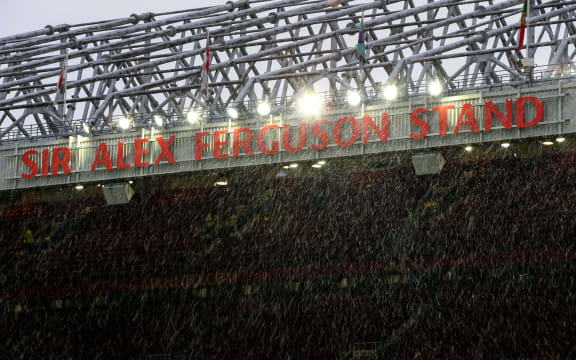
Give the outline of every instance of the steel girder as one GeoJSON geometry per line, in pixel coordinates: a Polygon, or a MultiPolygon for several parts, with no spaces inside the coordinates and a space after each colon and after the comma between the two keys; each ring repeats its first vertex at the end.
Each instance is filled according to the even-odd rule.
{"type": "Polygon", "coordinates": [[[89,24],[48,26],[41,30],[0,38],[0,143],[5,141],[68,136],[79,133],[83,122],[89,124],[95,133],[113,129],[115,119],[122,116],[131,118],[136,126],[150,126],[154,115],[164,117],[166,126],[180,124],[190,109],[203,109],[205,121],[222,121],[229,106],[237,107],[246,119],[253,117],[254,103],[265,98],[273,103],[275,111],[289,111],[299,93],[312,88],[334,101],[347,89],[361,89],[366,98],[377,94],[383,84],[395,82],[405,96],[422,92],[430,79],[439,79],[447,89],[463,90],[495,85],[506,86],[523,84],[535,80],[534,70],[518,66],[523,57],[535,58],[537,65],[545,65],[544,77],[560,75],[569,68],[576,53],[575,1],[530,0],[528,43],[520,53],[516,52],[523,0],[384,0],[324,1],[294,0],[258,1],[242,0],[219,6],[161,14],[146,13],[125,18],[89,24]],[[201,92],[200,76],[205,52],[207,30],[210,34],[211,67],[208,95],[201,92]],[[355,55],[360,21],[364,16],[367,64],[361,68],[355,55]],[[57,80],[67,55],[66,104],[54,102],[57,80]]]}

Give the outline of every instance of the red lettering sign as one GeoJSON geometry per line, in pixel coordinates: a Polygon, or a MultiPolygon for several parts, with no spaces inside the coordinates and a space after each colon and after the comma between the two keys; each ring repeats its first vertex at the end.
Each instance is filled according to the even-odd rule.
{"type": "Polygon", "coordinates": [[[354,117],[346,117],[339,119],[336,123],[334,127],[334,142],[338,145],[342,147],[347,147],[353,144],[358,138],[360,134],[360,129],[359,125],[357,121],[354,117]],[[353,133],[351,137],[347,142],[343,142],[341,138],[341,126],[346,122],[351,122],[353,129],[353,133]]]}
{"type": "Polygon", "coordinates": [[[286,151],[291,152],[295,152],[299,151],[303,148],[306,143],[306,136],[307,124],[304,122],[300,124],[299,130],[300,128],[299,135],[299,145],[295,148],[290,147],[290,128],[289,124],[284,124],[283,135],[283,147],[286,151]]]}
{"type": "Polygon", "coordinates": [[[172,164],[176,163],[176,162],[171,151],[170,150],[170,146],[173,142],[175,140],[175,136],[171,136],[168,142],[166,143],[164,139],[165,138],[157,137],[156,140],[159,145],[161,149],[161,152],[154,164],[155,166],[159,165],[159,164],[164,156],[168,162],[168,163],[172,164]]]}
{"type": "Polygon", "coordinates": [[[492,127],[492,115],[494,114],[505,128],[508,129],[512,129],[513,109],[513,104],[512,100],[506,99],[506,116],[504,117],[499,111],[495,105],[490,101],[485,103],[485,131],[487,132],[491,131],[492,127]]]}
{"type": "Polygon", "coordinates": [[[320,145],[312,144],[310,146],[312,149],[317,150],[321,150],[327,147],[330,141],[329,135],[318,127],[321,125],[327,125],[329,121],[323,120],[319,120],[314,122],[311,126],[311,130],[313,134],[321,140],[321,144],[320,145]]]}
{"type": "Polygon", "coordinates": [[[520,128],[531,127],[536,125],[543,119],[544,113],[544,107],[542,102],[538,98],[534,97],[524,97],[517,99],[517,127],[520,128]],[[524,117],[525,117],[524,112],[525,102],[532,102],[535,106],[536,110],[536,114],[535,118],[531,121],[525,124],[524,117]]]}
{"type": "Polygon", "coordinates": [[[110,157],[107,146],[105,143],[103,143],[99,145],[91,171],[93,172],[95,171],[98,164],[103,164],[105,165],[107,170],[112,170],[113,166],[110,157]]]}
{"type": "MultiPolygon", "coordinates": [[[[361,135],[361,144],[370,143],[370,133],[374,132],[383,143],[389,140],[389,113],[383,113],[380,128],[368,114],[362,117],[362,125],[353,117],[344,117],[337,120],[332,130],[334,144],[344,148],[356,144],[361,135]],[[342,138],[342,128],[347,122],[352,128],[352,134],[345,142],[342,138]]],[[[20,175],[25,179],[35,178],[40,170],[42,176],[57,176],[61,171],[66,175],[71,173],[70,167],[71,151],[69,148],[42,149],[41,164],[37,164],[32,158],[39,155],[37,150],[29,150],[22,155],[22,163],[27,170],[20,175]]],[[[225,130],[213,132],[213,159],[225,159],[230,157],[230,153],[221,151],[225,147],[232,147],[232,157],[239,158],[241,148],[246,156],[252,156],[254,152],[252,146],[255,131],[246,127],[233,130],[232,141],[222,136],[230,134],[225,130]]],[[[456,109],[454,105],[443,105],[430,109],[422,108],[414,109],[410,115],[410,122],[419,129],[418,133],[410,133],[411,139],[422,139],[430,133],[430,127],[428,121],[421,118],[420,114],[427,114],[431,111],[439,111],[439,135],[445,137],[448,133],[448,111],[456,109]]],[[[544,119],[544,103],[536,97],[523,97],[516,100],[516,128],[534,127],[544,119]],[[529,102],[536,112],[533,119],[525,120],[525,108],[529,102]]],[[[150,162],[143,160],[150,150],[146,145],[150,139],[136,139],[134,143],[133,165],[124,162],[124,142],[117,142],[116,169],[126,169],[132,167],[142,167],[151,166],[150,162]]],[[[492,131],[492,121],[495,116],[505,129],[513,128],[513,101],[508,99],[505,104],[506,110],[504,116],[492,101],[486,101],[484,110],[485,132],[492,131]]],[[[325,120],[318,120],[311,123],[310,128],[313,139],[309,145],[311,149],[319,151],[325,149],[329,146],[331,139],[327,129],[329,122],[325,120]]],[[[307,145],[308,122],[301,122],[298,127],[298,146],[292,147],[290,140],[291,133],[289,124],[285,124],[282,129],[281,139],[283,150],[293,153],[300,151],[307,145]]],[[[472,103],[465,103],[462,107],[454,129],[453,134],[458,135],[462,127],[469,126],[471,132],[476,133],[480,131],[472,103]]],[[[255,144],[262,154],[271,155],[279,152],[280,140],[272,139],[268,148],[264,141],[268,132],[272,130],[280,131],[280,125],[272,124],[263,127],[258,133],[255,144]]],[[[170,147],[175,141],[175,136],[171,136],[168,141],[161,137],[155,138],[161,151],[152,165],[157,166],[164,160],[169,164],[177,163],[170,147]]],[[[92,164],[91,171],[95,171],[101,164],[108,170],[114,169],[107,143],[100,143],[92,164]]],[[[201,162],[203,149],[210,149],[211,145],[205,138],[211,136],[209,132],[195,133],[195,160],[201,162]]]]}
{"type": "Polygon", "coordinates": [[[251,142],[252,142],[253,136],[252,130],[246,128],[234,129],[233,142],[233,157],[235,158],[239,157],[239,149],[241,145],[244,149],[244,153],[248,156],[252,156],[253,152],[250,146],[251,142]],[[240,133],[246,134],[244,140],[240,140],[240,133]]]}
{"type": "Polygon", "coordinates": [[[277,153],[279,150],[279,145],[278,141],[273,141],[272,144],[272,149],[268,149],[265,147],[264,140],[265,136],[267,132],[268,131],[272,129],[279,129],[279,125],[269,125],[262,128],[257,137],[257,145],[259,150],[264,154],[272,155],[273,154],[277,153]]]}
{"type": "Polygon", "coordinates": [[[52,155],[52,175],[57,177],[60,166],[66,176],[71,173],[69,164],[71,155],[70,148],[54,148],[52,155]],[[64,156],[62,159],[60,156],[61,152],[64,156]]]}
{"type": "Polygon", "coordinates": [[[454,131],[454,135],[457,135],[461,126],[466,125],[471,126],[471,132],[479,132],[478,124],[477,124],[472,106],[471,104],[464,104],[459,117],[457,123],[456,127],[454,131]],[[468,120],[467,121],[463,121],[464,116],[466,116],[468,120]]]}
{"type": "Polygon", "coordinates": [[[38,170],[38,165],[32,160],[30,158],[31,155],[38,155],[38,151],[31,150],[24,153],[22,159],[23,163],[32,171],[28,174],[24,173],[21,174],[22,178],[27,179],[33,178],[37,175],[39,168],[38,170]]]}
{"type": "Polygon", "coordinates": [[[214,134],[214,156],[213,154],[214,159],[220,159],[229,158],[229,154],[222,154],[221,152],[221,148],[228,145],[228,141],[221,141],[221,136],[224,135],[228,134],[228,130],[223,130],[221,131],[216,131],[214,134]]]}
{"type": "Polygon", "coordinates": [[[416,134],[410,133],[410,137],[414,139],[421,139],[425,137],[429,132],[429,128],[430,128],[428,123],[422,119],[418,117],[419,112],[420,113],[428,113],[428,110],[423,108],[418,108],[411,113],[410,118],[411,122],[415,125],[419,127],[421,130],[420,134],[416,134]]]}

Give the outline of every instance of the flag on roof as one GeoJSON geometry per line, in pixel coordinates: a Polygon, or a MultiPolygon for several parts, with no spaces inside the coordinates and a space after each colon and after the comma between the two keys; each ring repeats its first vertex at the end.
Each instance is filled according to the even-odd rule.
{"type": "Polygon", "coordinates": [[[209,79],[210,63],[211,62],[209,46],[210,37],[209,30],[207,33],[206,46],[206,50],[204,62],[202,69],[201,76],[201,90],[202,92],[206,91],[207,93],[209,79]]]}
{"type": "Polygon", "coordinates": [[[57,88],[56,95],[54,100],[54,104],[56,105],[64,100],[64,85],[66,81],[66,71],[67,73],[66,65],[64,65],[61,69],[59,79],[57,84],[57,88]]]}
{"type": "Polygon", "coordinates": [[[524,0],[523,10],[522,12],[521,21],[521,25],[519,35],[518,45],[517,52],[519,53],[523,46],[524,42],[525,35],[525,31],[527,26],[527,16],[528,4],[528,0],[524,0]]]}
{"type": "Polygon", "coordinates": [[[362,69],[366,61],[365,55],[366,56],[364,33],[364,29],[363,16],[360,25],[360,29],[359,33],[358,42],[356,49],[356,55],[359,61],[359,65],[361,69],[362,69]]]}

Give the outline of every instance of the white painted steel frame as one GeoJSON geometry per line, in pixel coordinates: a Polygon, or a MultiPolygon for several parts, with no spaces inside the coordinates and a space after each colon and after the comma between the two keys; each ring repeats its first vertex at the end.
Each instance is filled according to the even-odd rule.
{"type": "Polygon", "coordinates": [[[530,54],[516,52],[522,0],[382,0],[320,1],[298,0],[253,1],[243,0],[219,6],[161,14],[148,13],[89,24],[48,26],[41,30],[0,38],[0,146],[6,142],[65,137],[80,132],[82,122],[89,122],[96,134],[109,133],[116,118],[122,116],[133,118],[135,127],[150,127],[153,115],[165,116],[167,126],[180,126],[190,108],[202,108],[205,122],[225,121],[226,107],[233,105],[241,110],[241,119],[252,119],[256,101],[264,98],[272,100],[275,113],[289,113],[299,92],[313,87],[326,93],[328,100],[337,103],[342,93],[351,88],[366,89],[365,99],[376,100],[382,83],[395,82],[402,86],[403,96],[421,92],[429,79],[440,79],[449,90],[462,91],[489,86],[521,86],[535,77],[518,66],[519,59],[527,56],[546,66],[542,75],[572,75],[571,63],[576,53],[575,1],[531,0],[528,37],[530,54]],[[210,77],[211,96],[207,99],[200,94],[200,74],[208,29],[211,34],[212,63],[210,77]],[[69,54],[67,106],[53,104],[58,77],[67,49],[69,54]],[[364,13],[368,64],[361,70],[355,55],[359,22],[364,13]]]}

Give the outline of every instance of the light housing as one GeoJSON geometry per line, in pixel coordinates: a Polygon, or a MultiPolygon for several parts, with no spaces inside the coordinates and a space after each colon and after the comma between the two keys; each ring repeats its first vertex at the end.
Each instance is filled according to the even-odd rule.
{"type": "Polygon", "coordinates": [[[197,123],[200,117],[200,116],[199,112],[195,110],[190,110],[187,115],[187,120],[192,124],[197,123]]]}
{"type": "Polygon", "coordinates": [[[320,113],[321,109],[321,100],[315,91],[308,91],[300,95],[298,103],[301,112],[307,115],[315,115],[320,113]]]}
{"type": "Polygon", "coordinates": [[[556,140],[556,142],[561,143],[565,141],[565,138],[563,137],[557,137],[556,140]]]}
{"type": "Polygon", "coordinates": [[[89,136],[91,134],[91,130],[92,130],[90,126],[87,122],[83,122],[82,125],[82,133],[87,136],[89,136]]]}
{"type": "Polygon", "coordinates": [[[257,109],[258,114],[262,116],[266,116],[270,114],[271,110],[270,104],[267,102],[263,101],[258,104],[257,109]]]}
{"type": "Polygon", "coordinates": [[[362,100],[361,96],[358,92],[353,90],[349,90],[347,93],[347,99],[348,103],[352,106],[356,106],[360,104],[362,100]]]}
{"type": "Polygon", "coordinates": [[[129,118],[125,117],[123,117],[118,121],[118,125],[121,129],[126,130],[131,127],[130,126],[131,122],[129,118]]]}
{"type": "Polygon", "coordinates": [[[510,147],[510,143],[504,142],[506,143],[501,143],[501,147],[505,148],[509,148],[510,147]]]}
{"type": "Polygon", "coordinates": [[[465,149],[465,151],[470,152],[474,149],[473,148],[472,146],[466,146],[465,149]]]}
{"type": "Polygon", "coordinates": [[[553,142],[549,140],[545,141],[544,142],[543,140],[542,145],[549,146],[554,145],[554,142],[553,142]]]}
{"type": "Polygon", "coordinates": [[[154,115],[154,122],[157,127],[162,127],[164,124],[164,120],[161,116],[157,115],[154,115]]]}
{"type": "Polygon", "coordinates": [[[237,109],[233,107],[229,107],[228,109],[227,107],[227,113],[229,117],[233,119],[237,119],[239,117],[239,113],[237,109]]]}
{"type": "Polygon", "coordinates": [[[429,94],[433,96],[437,96],[441,94],[443,90],[443,87],[439,80],[434,80],[429,84],[428,89],[429,94]]]}
{"type": "Polygon", "coordinates": [[[383,95],[385,99],[391,101],[396,99],[398,94],[398,89],[396,85],[394,84],[389,84],[385,86],[383,90],[383,95]]]}

